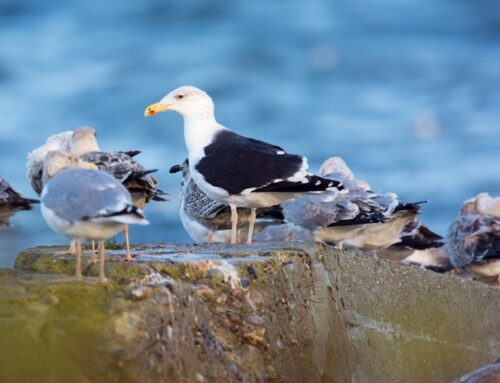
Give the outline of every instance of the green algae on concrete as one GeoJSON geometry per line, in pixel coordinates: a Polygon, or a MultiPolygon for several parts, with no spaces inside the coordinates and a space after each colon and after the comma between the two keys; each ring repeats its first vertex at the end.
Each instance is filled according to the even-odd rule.
{"type": "MultiPolygon", "coordinates": [[[[339,252],[320,245],[304,244],[272,244],[249,246],[197,245],[163,245],[135,247],[136,263],[107,262],[107,272],[111,282],[108,286],[72,282],[73,258],[54,256],[56,248],[42,247],[21,252],[16,261],[17,271],[0,272],[0,345],[0,381],[77,382],[240,382],[448,382],[500,356],[500,290],[453,276],[443,275],[356,253],[339,252]],[[236,266],[244,288],[231,286],[209,269],[222,258],[236,266]]],[[[111,258],[120,259],[123,251],[110,251],[111,258]]],[[[84,269],[87,276],[96,275],[93,266],[84,269]]]]}

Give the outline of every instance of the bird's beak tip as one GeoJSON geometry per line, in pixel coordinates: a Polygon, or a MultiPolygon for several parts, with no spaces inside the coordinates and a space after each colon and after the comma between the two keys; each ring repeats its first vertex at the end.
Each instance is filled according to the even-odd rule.
{"type": "Polygon", "coordinates": [[[156,103],[151,105],[150,105],[146,108],[144,112],[144,116],[147,117],[152,116],[160,112],[166,111],[169,109],[169,105],[164,104],[160,103],[156,103]]]}

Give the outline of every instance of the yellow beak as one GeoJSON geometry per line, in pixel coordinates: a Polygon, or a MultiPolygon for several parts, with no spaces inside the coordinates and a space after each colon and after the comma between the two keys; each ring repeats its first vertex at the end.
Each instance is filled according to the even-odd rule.
{"type": "Polygon", "coordinates": [[[164,112],[164,111],[168,110],[170,105],[160,103],[156,103],[149,106],[145,109],[144,116],[146,117],[154,115],[160,112],[164,112]]]}

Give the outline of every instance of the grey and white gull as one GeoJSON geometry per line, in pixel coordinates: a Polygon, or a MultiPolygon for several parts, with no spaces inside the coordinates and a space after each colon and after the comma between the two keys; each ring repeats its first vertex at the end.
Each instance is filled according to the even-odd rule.
{"type": "Polygon", "coordinates": [[[344,161],[338,157],[333,157],[326,160],[321,167],[321,177],[342,183],[345,189],[344,193],[304,196],[287,202],[282,205],[286,221],[314,233],[317,240],[344,246],[367,249],[383,249],[400,242],[402,234],[409,223],[416,219],[420,209],[420,203],[402,203],[395,193],[385,193],[373,192],[366,182],[356,180],[352,172],[344,161]]]}
{"type": "Polygon", "coordinates": [[[80,241],[99,241],[99,282],[105,282],[104,262],[105,248],[104,241],[120,232],[126,224],[139,224],[143,225],[148,223],[141,210],[132,204],[132,197],[126,188],[117,180],[107,173],[99,170],[93,164],[82,164],[80,161],[76,167],[73,162],[64,160],[69,158],[68,154],[57,152],[50,152],[45,160],[44,167],[44,172],[50,180],[44,184],[41,197],[41,211],[46,222],[54,231],[74,241],[76,250],[76,269],[75,278],[81,281],[81,246],[80,241]],[[87,169],[78,167],[84,165],[87,169]]]}
{"type": "Polygon", "coordinates": [[[280,204],[288,199],[312,192],[323,192],[328,189],[342,189],[342,184],[309,173],[307,159],[302,156],[289,154],[281,147],[237,134],[217,122],[214,111],[214,104],[211,98],[206,92],[191,86],[184,86],[170,92],[159,102],[145,108],[144,116],[151,116],[163,111],[175,111],[181,114],[184,120],[184,137],[188,151],[189,165],[191,176],[200,189],[209,196],[230,206],[231,214],[231,242],[236,244],[237,238],[238,208],[250,208],[249,226],[247,243],[251,243],[256,219],[256,209],[280,204]]]}
{"type": "MultiPolygon", "coordinates": [[[[80,158],[83,161],[95,164],[101,170],[106,172],[111,175],[123,184],[131,194],[134,205],[142,209],[152,200],[157,201],[166,201],[163,197],[166,193],[158,189],[158,180],[150,174],[158,171],[155,169],[151,170],[147,170],[137,161],[133,157],[142,152],[137,150],[124,152],[125,151],[102,151],[99,146],[97,140],[97,135],[95,129],[91,127],[81,127],[74,131],[69,141],[68,148],[69,152],[80,158]]],[[[130,249],[129,232],[128,225],[124,225],[125,248],[126,254],[122,260],[127,261],[132,261],[133,259],[130,249]]]]}
{"type": "MultiPolygon", "coordinates": [[[[192,239],[197,243],[209,243],[216,242],[225,243],[230,241],[231,233],[231,214],[229,206],[209,196],[198,187],[190,175],[188,160],[186,159],[182,164],[176,165],[170,169],[170,173],[182,172],[183,178],[181,185],[179,215],[182,223],[185,229],[192,239]]],[[[280,205],[267,208],[257,208],[256,215],[257,220],[255,230],[256,233],[268,225],[274,225],[283,222],[283,217],[280,205]]],[[[248,226],[249,218],[251,213],[249,209],[240,209],[238,216],[238,227],[241,229],[248,226]]],[[[240,232],[237,237],[241,237],[240,232]]],[[[246,233],[248,236],[248,229],[246,233]]]]}

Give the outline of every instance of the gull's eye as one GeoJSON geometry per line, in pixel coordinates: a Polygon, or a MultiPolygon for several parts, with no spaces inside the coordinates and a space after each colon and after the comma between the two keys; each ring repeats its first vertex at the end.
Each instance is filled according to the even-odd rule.
{"type": "Polygon", "coordinates": [[[184,98],[184,95],[180,94],[179,94],[174,97],[178,100],[180,100],[184,98]]]}

